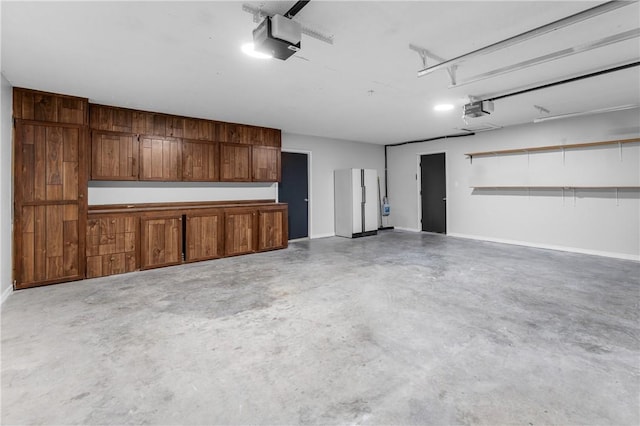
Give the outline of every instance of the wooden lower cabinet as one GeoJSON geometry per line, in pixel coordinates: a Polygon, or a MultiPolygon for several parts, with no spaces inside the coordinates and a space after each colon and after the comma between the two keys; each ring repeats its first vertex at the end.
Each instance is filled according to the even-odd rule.
{"type": "Polygon", "coordinates": [[[20,256],[18,273],[16,281],[16,288],[24,288],[38,285],[75,280],[83,278],[84,273],[81,263],[80,241],[78,232],[79,226],[79,206],[75,204],[59,204],[57,205],[28,205],[22,207],[20,217],[20,248],[17,252],[20,256]]]}
{"type": "Polygon", "coordinates": [[[185,257],[185,261],[194,261],[218,258],[224,256],[224,213],[222,209],[186,215],[185,257]]]}
{"type": "Polygon", "coordinates": [[[261,251],[286,248],[288,244],[288,210],[287,206],[276,206],[278,207],[258,208],[258,250],[261,251]]]}
{"type": "Polygon", "coordinates": [[[23,258],[23,268],[29,280],[63,279],[67,276],[74,277],[79,274],[75,279],[98,277],[179,264],[285,248],[288,242],[287,215],[287,205],[268,202],[251,204],[239,201],[230,206],[216,201],[205,205],[193,203],[152,205],[100,206],[91,210],[86,225],[86,249],[86,274],[79,266],[85,267],[74,254],[78,251],[77,235],[73,234],[73,221],[77,219],[77,207],[70,205],[48,211],[39,207],[23,214],[29,218],[24,233],[23,246],[31,255],[23,258]],[[34,240],[33,236],[46,226],[50,231],[51,242],[34,240]],[[47,244],[55,247],[44,252],[42,247],[47,244]],[[59,251],[60,237],[63,245],[59,251]],[[46,272],[52,275],[42,275],[46,272]]]}
{"type": "Polygon", "coordinates": [[[139,239],[138,222],[138,217],[132,216],[119,215],[113,216],[92,217],[87,222],[86,247],[87,264],[86,273],[87,278],[92,278],[135,271],[139,268],[138,255],[139,250],[138,243],[139,239]]]}
{"type": "Polygon", "coordinates": [[[257,251],[257,208],[231,208],[225,210],[225,255],[229,256],[252,253],[257,251]]]}
{"type": "Polygon", "coordinates": [[[175,216],[174,215],[166,217],[145,217],[141,218],[141,269],[148,269],[158,267],[174,265],[182,263],[183,256],[182,245],[183,247],[182,230],[182,215],[175,216]]]}

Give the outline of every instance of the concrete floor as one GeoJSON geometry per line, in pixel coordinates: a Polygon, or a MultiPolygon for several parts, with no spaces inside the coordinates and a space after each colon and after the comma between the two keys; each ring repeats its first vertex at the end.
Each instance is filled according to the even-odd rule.
{"type": "Polygon", "coordinates": [[[640,263],[460,239],[438,235],[385,231],[378,236],[353,240],[333,238],[293,243],[287,250],[193,264],[15,292],[2,306],[2,424],[399,424],[595,424],[640,424],[640,263]]]}

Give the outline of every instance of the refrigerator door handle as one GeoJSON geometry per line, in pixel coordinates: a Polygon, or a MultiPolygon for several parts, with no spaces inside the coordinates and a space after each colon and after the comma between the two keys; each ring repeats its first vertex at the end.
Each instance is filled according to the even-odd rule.
{"type": "Polygon", "coordinates": [[[366,202],[366,188],[364,185],[362,188],[362,203],[365,204],[366,202]]]}

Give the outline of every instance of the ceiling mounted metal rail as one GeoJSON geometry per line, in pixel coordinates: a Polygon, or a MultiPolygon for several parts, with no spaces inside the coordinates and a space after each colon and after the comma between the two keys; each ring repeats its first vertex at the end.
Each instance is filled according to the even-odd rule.
{"type": "Polygon", "coordinates": [[[291,18],[301,11],[310,1],[311,0],[299,0],[283,15],[288,18],[291,18]]]}
{"type": "Polygon", "coordinates": [[[511,65],[503,67],[461,80],[452,83],[448,88],[457,87],[495,77],[501,75],[528,68],[533,66],[585,52],[631,39],[640,37],[640,28],[637,28],[603,38],[599,40],[582,44],[577,46],[557,51],[511,65]]]}
{"type": "Polygon", "coordinates": [[[525,32],[451,59],[423,69],[417,72],[419,78],[440,69],[453,67],[469,59],[479,56],[495,52],[514,45],[540,36],[548,33],[586,20],[631,4],[637,3],[637,1],[630,1],[614,0],[591,8],[525,32]]]}

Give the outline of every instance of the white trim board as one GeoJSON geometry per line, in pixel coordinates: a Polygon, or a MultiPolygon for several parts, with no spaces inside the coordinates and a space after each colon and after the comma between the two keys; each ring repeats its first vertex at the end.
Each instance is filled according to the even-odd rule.
{"type": "Polygon", "coordinates": [[[0,300],[0,305],[4,303],[13,292],[13,289],[10,285],[2,294],[0,300]]]}
{"type": "Polygon", "coordinates": [[[318,239],[323,238],[334,237],[335,235],[335,233],[326,233],[324,234],[315,234],[310,236],[309,239],[318,239]]]}
{"type": "Polygon", "coordinates": [[[447,235],[449,236],[484,241],[538,248],[583,254],[600,256],[640,262],[640,255],[636,255],[628,254],[585,249],[547,244],[534,243],[523,241],[478,236],[465,234],[451,233],[447,235]]]}

